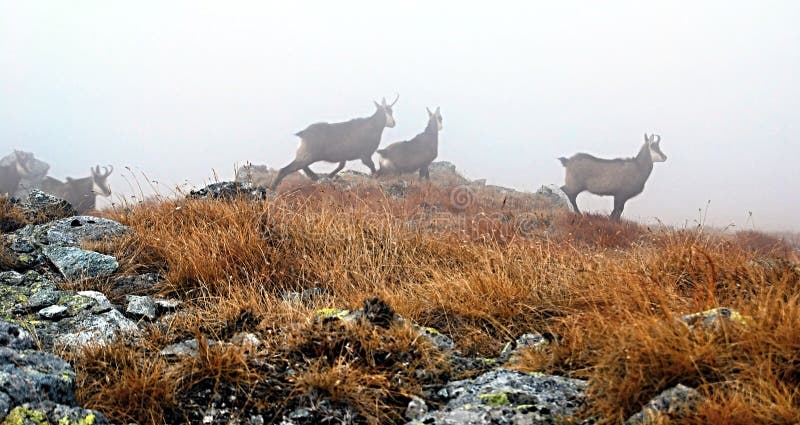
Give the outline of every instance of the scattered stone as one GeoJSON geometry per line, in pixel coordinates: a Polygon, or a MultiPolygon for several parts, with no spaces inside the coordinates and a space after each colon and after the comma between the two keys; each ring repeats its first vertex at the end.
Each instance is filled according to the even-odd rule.
{"type": "Polygon", "coordinates": [[[630,417],[625,423],[627,425],[641,425],[657,423],[662,423],[658,420],[666,416],[673,419],[678,418],[687,414],[702,400],[702,395],[694,389],[680,384],[663,392],[650,401],[643,407],[641,411],[630,417]]]}
{"type": "Polygon", "coordinates": [[[112,279],[112,285],[115,293],[120,294],[138,294],[149,293],[158,282],[162,280],[161,276],[157,273],[146,273],[139,275],[133,275],[117,276],[112,279]]]}
{"type": "Polygon", "coordinates": [[[31,240],[23,237],[15,237],[9,246],[11,250],[17,253],[31,253],[35,251],[36,247],[31,240]]]}
{"type": "Polygon", "coordinates": [[[16,271],[5,271],[0,273],[0,284],[15,286],[22,284],[24,280],[24,276],[16,271]]]}
{"type": "Polygon", "coordinates": [[[138,319],[156,320],[156,304],[150,297],[144,296],[129,295],[126,297],[127,303],[126,314],[138,319]]]}
{"type": "Polygon", "coordinates": [[[181,303],[181,301],[177,300],[156,298],[152,300],[155,304],[156,309],[156,313],[159,317],[164,314],[176,311],[181,303]]]}
{"type": "Polygon", "coordinates": [[[410,401],[406,409],[405,414],[406,419],[410,420],[414,420],[428,413],[428,406],[424,400],[417,396],[413,396],[410,401]]]}
{"type": "Polygon", "coordinates": [[[425,337],[437,348],[442,351],[451,351],[455,349],[455,344],[452,339],[433,328],[415,325],[415,328],[425,337]]]}
{"type": "Polygon", "coordinates": [[[31,310],[38,310],[56,304],[61,296],[61,291],[54,289],[48,288],[38,291],[29,297],[27,307],[31,310]]]}
{"type": "Polygon", "coordinates": [[[404,180],[398,181],[382,185],[384,192],[391,197],[396,200],[403,200],[407,197],[408,191],[410,186],[408,182],[404,180]]]}
{"type": "Polygon", "coordinates": [[[116,258],[95,252],[67,246],[51,246],[44,249],[45,255],[56,267],[61,272],[64,277],[70,280],[76,280],[82,278],[104,277],[113,274],[119,266],[116,258]]]}
{"type": "Polygon", "coordinates": [[[720,307],[706,311],[682,316],[680,320],[691,329],[698,327],[705,329],[717,329],[724,321],[733,322],[746,326],[751,319],[735,310],[725,307],[720,307]]]}
{"type": "Polygon", "coordinates": [[[250,348],[256,348],[263,344],[260,339],[256,335],[252,333],[242,332],[243,333],[238,333],[231,338],[231,343],[238,346],[250,348]]]}
{"type": "Polygon", "coordinates": [[[1,320],[0,321],[0,347],[4,347],[16,350],[25,350],[33,347],[33,340],[30,334],[22,328],[14,324],[1,320]]]}
{"type": "Polygon", "coordinates": [[[465,380],[448,383],[443,392],[448,402],[444,408],[424,415],[408,424],[471,424],[475,425],[493,423],[517,424],[532,423],[556,423],[576,413],[584,402],[585,381],[541,374],[529,374],[510,370],[498,369],[486,373],[473,380],[465,380]]]}
{"type": "Polygon", "coordinates": [[[139,333],[139,329],[135,323],[125,317],[118,310],[112,309],[101,314],[92,314],[88,312],[81,315],[60,321],[53,340],[53,344],[69,347],[81,347],[92,344],[103,345],[114,340],[119,333],[136,337],[139,333]]]}
{"type": "Polygon", "coordinates": [[[37,313],[41,318],[49,320],[59,320],[69,315],[69,308],[65,306],[59,305],[54,305],[42,309],[37,313]]]}
{"type": "Polygon", "coordinates": [[[552,184],[541,186],[533,195],[546,199],[554,209],[561,209],[569,211],[574,210],[567,196],[559,186],[552,184]]]}
{"type": "Polygon", "coordinates": [[[521,336],[514,341],[507,344],[502,350],[498,359],[499,362],[504,363],[511,361],[518,355],[521,350],[528,349],[541,350],[549,344],[548,340],[543,335],[536,333],[529,333],[521,336]]]}
{"type": "Polygon", "coordinates": [[[114,307],[109,300],[104,294],[97,291],[80,291],[76,294],[91,299],[97,304],[92,311],[96,314],[102,313],[112,309],[114,307]]]}
{"type": "Polygon", "coordinates": [[[250,183],[236,181],[232,182],[221,182],[212,184],[200,189],[191,191],[187,198],[194,199],[214,199],[229,200],[241,198],[257,201],[267,199],[267,190],[262,187],[254,186],[250,183]]]}
{"type": "Polygon", "coordinates": [[[320,288],[315,287],[313,288],[305,289],[300,292],[291,291],[289,292],[284,292],[281,296],[282,300],[288,302],[309,303],[325,295],[325,291],[320,288]]]}
{"type": "MultiPolygon", "coordinates": [[[[199,343],[195,338],[171,345],[170,345],[161,350],[160,355],[167,357],[177,357],[186,356],[195,357],[199,352],[199,343]]],[[[210,347],[218,343],[213,340],[207,340],[207,343],[210,347]]]]}

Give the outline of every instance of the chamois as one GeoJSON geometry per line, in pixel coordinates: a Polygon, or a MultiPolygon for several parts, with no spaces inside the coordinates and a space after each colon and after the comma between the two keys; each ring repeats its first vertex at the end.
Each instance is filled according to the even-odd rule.
{"type": "Polygon", "coordinates": [[[0,195],[4,194],[10,197],[14,195],[18,187],[21,179],[29,175],[31,171],[29,165],[32,155],[20,151],[14,150],[14,160],[12,163],[5,165],[0,165],[0,195]]]}
{"type": "Polygon", "coordinates": [[[576,201],[577,195],[584,191],[603,196],[614,196],[614,208],[610,217],[615,220],[620,219],[626,201],[641,193],[652,171],[654,162],[666,162],[667,156],[659,149],[660,136],[644,134],[645,142],[636,157],[621,159],[601,159],[585,153],[578,153],[568,159],[563,157],[559,159],[566,170],[565,185],[561,188],[569,199],[576,213],[580,214],[576,201]]]}
{"type": "Polygon", "coordinates": [[[96,194],[108,198],[111,194],[111,189],[107,182],[107,179],[113,171],[113,166],[103,167],[101,172],[100,165],[90,169],[91,176],[78,179],[67,178],[65,183],[51,177],[47,177],[42,183],[42,191],[63,199],[70,203],[79,214],[82,214],[95,209],[96,205],[96,194]]]}
{"type": "Polygon", "coordinates": [[[358,118],[345,122],[337,123],[322,122],[313,124],[296,134],[301,140],[294,161],[280,170],[271,185],[271,189],[275,190],[285,176],[291,173],[302,169],[311,180],[317,180],[318,176],[310,169],[309,165],[321,161],[338,163],[338,167],[327,176],[331,178],[344,168],[346,161],[359,159],[370,169],[372,173],[376,173],[375,166],[371,158],[380,144],[383,129],[387,127],[391,128],[395,126],[395,121],[392,108],[399,98],[399,94],[393,103],[387,104],[386,99],[382,98],[382,103],[374,102],[376,109],[375,113],[370,117],[358,118]]]}
{"type": "Polygon", "coordinates": [[[379,162],[381,167],[377,174],[378,176],[390,173],[398,174],[419,171],[420,179],[425,178],[430,180],[429,165],[438,155],[438,145],[439,133],[442,129],[442,117],[438,106],[436,111],[432,112],[426,107],[429,116],[428,123],[424,131],[408,141],[397,142],[377,151],[380,156],[379,162]]]}

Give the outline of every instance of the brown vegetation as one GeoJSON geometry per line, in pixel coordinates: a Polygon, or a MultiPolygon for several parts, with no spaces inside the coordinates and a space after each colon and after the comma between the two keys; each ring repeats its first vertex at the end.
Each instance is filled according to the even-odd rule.
{"type": "Polygon", "coordinates": [[[361,423],[402,423],[404,405],[424,384],[439,383],[450,374],[445,358],[403,323],[384,327],[322,319],[314,313],[323,308],[359,308],[367,298],[380,297],[403,317],[451,336],[462,353],[495,357],[506,341],[526,332],[551,332],[557,340],[542,352],[526,351],[513,367],[590,379],[589,405],[585,413],[618,424],[656,394],[679,383],[700,389],[708,398],[687,423],[795,423],[800,421],[800,273],[796,251],[763,234],[707,234],[701,229],[646,228],[631,222],[616,223],[604,218],[525,209],[474,192],[468,204],[454,205],[451,190],[415,184],[402,200],[389,197],[375,185],[340,191],[330,185],[294,186],[287,180],[285,195],[265,202],[185,200],[167,200],[107,214],[136,230],[124,240],[101,248],[118,256],[125,274],[156,270],[166,278],[155,290],[184,300],[183,310],[166,326],[152,325],[138,345],[120,343],[70,355],[79,376],[79,397],[86,406],[104,411],[114,422],[160,423],[189,417],[187,396],[200,397],[208,389],[235,396],[239,407],[279,415],[302,403],[313,405],[322,399],[350,406],[361,423]],[[749,319],[706,332],[691,330],[677,318],[719,306],[735,308],[749,319]],[[173,360],[157,356],[164,346],[193,336],[200,340],[200,356],[173,360]],[[239,332],[254,332],[265,344],[261,347],[204,343],[208,339],[230,342],[239,332]],[[283,300],[281,293],[321,287],[324,294],[305,303],[283,300]],[[414,370],[430,371],[429,375],[415,376],[414,370]]]}

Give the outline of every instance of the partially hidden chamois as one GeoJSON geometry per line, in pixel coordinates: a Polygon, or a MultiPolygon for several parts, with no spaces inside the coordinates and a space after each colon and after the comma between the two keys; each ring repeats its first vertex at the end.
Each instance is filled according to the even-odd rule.
{"type": "Polygon", "coordinates": [[[665,162],[667,157],[659,148],[660,136],[644,134],[645,142],[636,157],[621,159],[601,159],[585,153],[578,153],[567,159],[563,157],[559,159],[566,169],[565,185],[561,188],[569,199],[576,213],[580,213],[576,201],[577,195],[584,191],[603,196],[614,196],[614,208],[611,214],[611,219],[620,220],[626,201],[641,193],[652,171],[654,162],[665,162]]]}
{"type": "Polygon", "coordinates": [[[65,182],[56,179],[51,177],[47,177],[42,181],[41,188],[42,191],[65,200],[81,215],[96,208],[96,196],[110,197],[112,193],[107,181],[107,179],[113,171],[113,166],[103,167],[101,172],[100,165],[90,169],[92,174],[88,177],[77,179],[67,178],[65,182]]]}
{"type": "Polygon", "coordinates": [[[370,170],[374,175],[376,171],[372,156],[379,146],[384,128],[391,128],[395,126],[395,121],[392,108],[399,98],[399,96],[389,105],[384,97],[381,103],[374,102],[376,110],[370,117],[358,118],[346,122],[336,123],[321,122],[313,124],[295,135],[301,138],[294,161],[280,170],[270,186],[274,191],[286,175],[302,169],[311,180],[317,180],[318,176],[310,169],[309,165],[321,161],[338,163],[338,167],[327,176],[331,178],[344,168],[346,161],[360,159],[370,170]]]}
{"type": "Polygon", "coordinates": [[[377,151],[381,158],[379,159],[380,169],[377,175],[394,174],[399,174],[419,171],[420,178],[430,179],[429,166],[438,155],[439,132],[443,128],[440,108],[437,107],[435,113],[426,108],[429,116],[428,123],[424,131],[408,141],[397,142],[377,151]]]}
{"type": "Polygon", "coordinates": [[[29,161],[31,160],[32,156],[31,154],[15,150],[14,151],[14,161],[6,165],[0,165],[0,195],[6,195],[10,197],[14,195],[19,185],[20,181],[30,173],[29,161]]]}

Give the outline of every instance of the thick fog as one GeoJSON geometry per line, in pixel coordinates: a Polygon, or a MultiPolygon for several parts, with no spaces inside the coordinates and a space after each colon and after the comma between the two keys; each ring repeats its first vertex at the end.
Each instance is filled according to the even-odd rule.
{"type": "MultiPolygon", "coordinates": [[[[427,107],[441,106],[444,123],[438,159],[454,162],[465,175],[524,190],[534,190],[543,184],[563,184],[564,169],[556,158],[582,151],[609,158],[635,156],[646,132],[660,134],[667,162],[657,164],[643,194],[628,202],[625,217],[650,222],[658,219],[674,225],[694,224],[705,208],[710,225],[800,231],[800,146],[800,1],[506,1],[484,2],[446,1],[214,1],[0,1],[0,156],[16,148],[30,151],[51,164],[51,176],[86,176],[93,164],[115,164],[112,186],[119,194],[137,192],[122,178],[143,172],[166,190],[185,181],[198,185],[213,178],[232,179],[234,166],[249,161],[278,168],[290,162],[299,141],[293,134],[316,121],[342,121],[373,113],[373,99],[401,97],[395,108],[396,128],[385,130],[382,145],[411,137],[425,128],[427,107]]],[[[578,204],[591,210],[610,211],[612,200],[583,193],[578,204]]],[[[363,170],[361,163],[351,162],[347,167],[363,170]]],[[[323,171],[333,167],[319,164],[311,167],[323,171]]]]}

